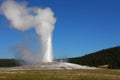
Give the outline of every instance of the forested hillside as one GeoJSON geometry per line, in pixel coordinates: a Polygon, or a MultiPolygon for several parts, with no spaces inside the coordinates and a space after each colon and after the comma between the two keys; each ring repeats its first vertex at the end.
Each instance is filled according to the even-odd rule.
{"type": "Polygon", "coordinates": [[[0,67],[11,67],[18,66],[19,65],[17,60],[13,59],[0,59],[0,67]]]}
{"type": "Polygon", "coordinates": [[[69,58],[68,60],[69,62],[78,64],[83,65],[93,66],[97,67],[103,65],[108,65],[108,68],[116,69],[120,69],[120,46],[116,46],[118,47],[114,47],[112,48],[106,49],[93,53],[91,53],[87,55],[81,57],[69,58]]]}
{"type": "MultiPolygon", "coordinates": [[[[114,47],[112,48],[106,49],[93,53],[91,53],[87,55],[81,57],[69,58],[68,61],[69,62],[82,65],[95,66],[96,67],[104,65],[108,65],[108,68],[116,69],[120,69],[120,46],[116,46],[118,47],[114,47]]],[[[19,64],[17,60],[13,59],[0,59],[0,67],[8,67],[19,66],[19,64]]]]}

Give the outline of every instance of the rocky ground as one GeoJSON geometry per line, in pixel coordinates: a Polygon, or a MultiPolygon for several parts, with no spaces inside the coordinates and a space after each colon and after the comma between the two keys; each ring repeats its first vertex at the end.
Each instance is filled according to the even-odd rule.
{"type": "Polygon", "coordinates": [[[49,69],[98,69],[94,67],[84,66],[71,63],[63,62],[53,62],[51,63],[41,63],[29,65],[16,67],[10,68],[13,70],[31,70],[42,69],[46,69],[44,70],[49,69]]]}

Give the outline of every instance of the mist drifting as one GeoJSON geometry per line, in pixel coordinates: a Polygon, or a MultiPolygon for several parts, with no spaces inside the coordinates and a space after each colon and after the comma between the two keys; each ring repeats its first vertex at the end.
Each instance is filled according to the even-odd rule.
{"type": "Polygon", "coordinates": [[[15,0],[6,0],[2,3],[1,8],[2,14],[9,20],[13,28],[14,28],[21,31],[25,31],[29,29],[34,28],[38,36],[39,40],[41,44],[41,50],[38,54],[34,54],[28,49],[24,47],[19,45],[19,48],[17,45],[15,51],[19,56],[17,56],[18,59],[23,60],[27,63],[31,63],[44,62],[51,62],[53,61],[52,42],[52,33],[54,29],[54,25],[56,21],[56,19],[55,19],[53,11],[49,8],[32,7],[28,7],[27,4],[23,3],[19,3],[14,1],[15,0]]]}

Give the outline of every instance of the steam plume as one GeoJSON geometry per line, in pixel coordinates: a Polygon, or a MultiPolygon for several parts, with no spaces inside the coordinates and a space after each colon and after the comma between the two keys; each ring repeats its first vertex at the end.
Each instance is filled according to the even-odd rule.
{"type": "MultiPolygon", "coordinates": [[[[52,62],[53,58],[52,49],[52,34],[56,20],[54,16],[54,14],[50,8],[41,8],[31,7],[33,8],[27,7],[28,6],[24,3],[20,3],[16,2],[13,0],[8,0],[4,2],[3,2],[1,6],[1,10],[2,12],[10,22],[13,28],[14,28],[21,31],[25,31],[32,28],[33,27],[34,27],[37,34],[38,34],[39,40],[41,43],[41,47],[42,45],[41,49],[42,51],[36,56],[39,56],[40,59],[37,59],[37,61],[34,60],[36,59],[31,60],[30,58],[29,60],[29,55],[31,55],[31,51],[29,49],[23,48],[25,49],[21,48],[15,50],[17,50],[16,53],[21,53],[21,57],[20,57],[21,59],[32,63],[32,62],[52,62]],[[25,58],[25,59],[23,58],[24,56],[25,58]],[[23,51],[25,52],[20,52],[23,51]],[[26,56],[28,57],[25,57],[26,56]]],[[[32,54],[32,58],[37,58],[33,55],[32,54]]]]}

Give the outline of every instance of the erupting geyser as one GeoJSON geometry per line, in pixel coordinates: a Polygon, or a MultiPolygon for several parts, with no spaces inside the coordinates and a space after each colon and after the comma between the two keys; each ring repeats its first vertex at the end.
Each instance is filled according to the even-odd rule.
{"type": "Polygon", "coordinates": [[[55,16],[54,18],[54,14],[50,8],[46,8],[32,7],[33,8],[29,7],[28,7],[26,3],[20,3],[16,2],[13,0],[5,0],[5,2],[3,2],[0,9],[1,9],[2,14],[6,15],[5,16],[10,22],[13,28],[14,28],[21,31],[25,31],[32,28],[33,26],[39,38],[39,40],[41,44],[41,51],[36,54],[32,54],[32,53],[29,49],[21,47],[17,49],[16,49],[15,53],[16,52],[19,58],[19,59],[23,60],[27,63],[31,63],[46,62],[52,62],[53,58],[52,49],[52,33],[54,29],[54,25],[56,21],[55,16]]]}
{"type": "Polygon", "coordinates": [[[51,34],[48,38],[47,42],[47,46],[43,57],[43,62],[52,62],[53,58],[52,51],[52,42],[51,41],[52,37],[51,34]]]}

